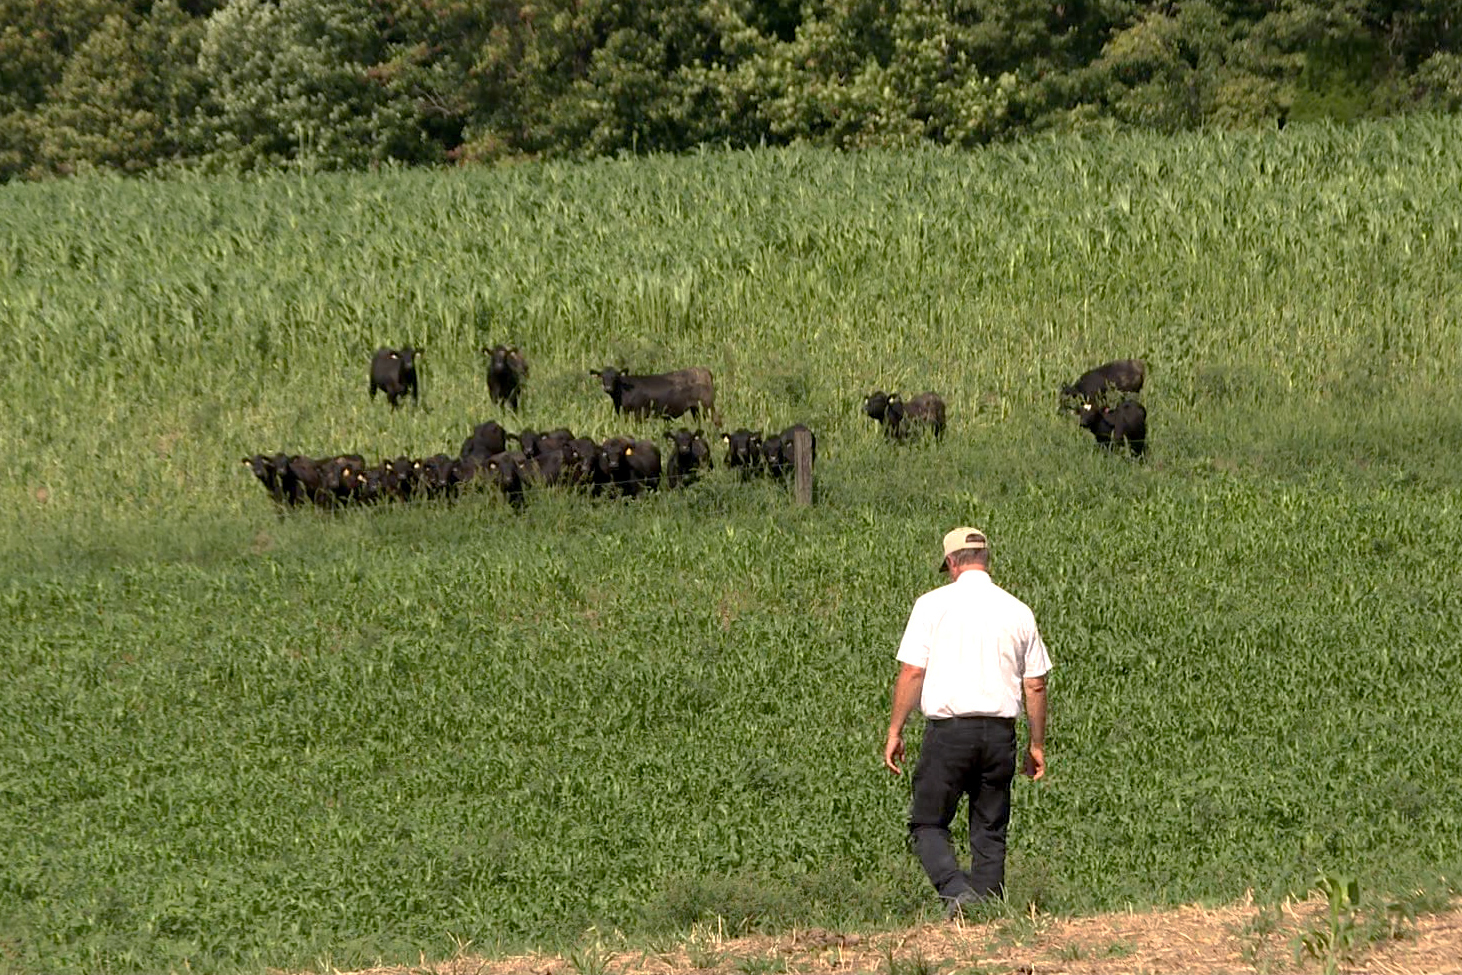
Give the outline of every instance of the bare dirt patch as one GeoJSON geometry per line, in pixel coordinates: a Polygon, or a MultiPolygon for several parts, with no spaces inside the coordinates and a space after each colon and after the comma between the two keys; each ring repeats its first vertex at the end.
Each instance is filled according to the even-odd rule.
{"type": "MultiPolygon", "coordinates": [[[[572,957],[542,955],[487,959],[470,954],[470,946],[456,959],[414,966],[365,969],[350,975],[656,975],[799,973],[865,973],[887,975],[1220,975],[1322,972],[1326,961],[1294,950],[1297,936],[1325,925],[1325,904],[1311,900],[1262,910],[1248,903],[1215,909],[1194,905],[1169,910],[1069,919],[1040,915],[981,923],[933,923],[901,931],[864,935],[811,929],[777,937],[720,938],[710,931],[697,932],[678,947],[664,951],[588,945],[572,957]]],[[[1420,917],[1397,937],[1363,946],[1334,970],[1355,975],[1462,975],[1462,909],[1420,917]]]]}

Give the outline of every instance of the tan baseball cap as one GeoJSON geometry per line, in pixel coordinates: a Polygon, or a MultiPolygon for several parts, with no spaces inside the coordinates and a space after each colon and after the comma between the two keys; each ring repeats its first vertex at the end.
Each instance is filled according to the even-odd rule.
{"type": "Polygon", "coordinates": [[[985,550],[989,548],[988,538],[982,530],[974,527],[965,526],[953,529],[943,537],[943,555],[938,566],[938,571],[947,571],[947,558],[953,553],[963,550],[985,550]]]}

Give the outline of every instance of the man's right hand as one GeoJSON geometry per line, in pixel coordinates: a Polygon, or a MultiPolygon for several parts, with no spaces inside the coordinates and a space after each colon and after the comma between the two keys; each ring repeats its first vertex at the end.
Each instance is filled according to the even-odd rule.
{"type": "Polygon", "coordinates": [[[890,730],[887,737],[885,748],[885,765],[894,774],[901,775],[901,763],[904,757],[905,751],[901,733],[895,730],[890,730]]]}
{"type": "Polygon", "coordinates": [[[1045,776],[1046,764],[1043,745],[1039,746],[1029,746],[1024,759],[1024,774],[1034,780],[1039,780],[1045,776]]]}

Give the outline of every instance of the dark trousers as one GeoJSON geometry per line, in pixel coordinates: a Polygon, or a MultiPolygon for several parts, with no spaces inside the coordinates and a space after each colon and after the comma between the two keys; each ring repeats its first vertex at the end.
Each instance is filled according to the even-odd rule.
{"type": "Polygon", "coordinates": [[[1016,771],[1016,736],[1014,719],[976,717],[928,720],[913,780],[913,792],[909,824],[911,844],[929,878],[943,899],[953,899],[971,888],[977,897],[1003,896],[1006,841],[1011,802],[1011,785],[1016,771]],[[969,831],[972,863],[968,874],[960,869],[950,838],[949,828],[962,795],[969,795],[969,831]]]}

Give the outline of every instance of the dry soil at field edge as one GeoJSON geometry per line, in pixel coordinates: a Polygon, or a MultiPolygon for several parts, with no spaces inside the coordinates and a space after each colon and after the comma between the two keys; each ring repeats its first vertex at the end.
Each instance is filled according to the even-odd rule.
{"type": "MultiPolygon", "coordinates": [[[[867,936],[812,929],[778,937],[717,938],[712,933],[690,940],[678,950],[658,954],[607,949],[586,952],[577,959],[545,955],[485,959],[466,952],[451,961],[363,970],[350,975],[591,975],[689,975],[700,972],[728,975],[764,973],[867,973],[871,975],[974,972],[996,975],[1220,975],[1320,972],[1325,966],[1313,957],[1295,958],[1295,936],[1324,923],[1324,903],[1312,901],[1282,905],[1274,925],[1257,924],[1259,909],[1245,903],[1224,908],[1185,907],[1157,912],[1120,914],[1064,920],[1046,916],[973,925],[950,922],[867,936]]],[[[1462,975],[1462,910],[1422,917],[1402,936],[1370,946],[1341,964],[1338,971],[1355,975],[1462,975]]]]}

